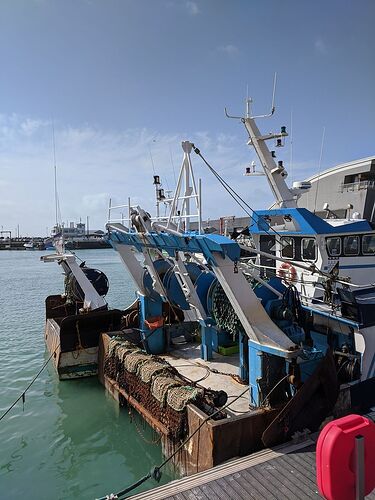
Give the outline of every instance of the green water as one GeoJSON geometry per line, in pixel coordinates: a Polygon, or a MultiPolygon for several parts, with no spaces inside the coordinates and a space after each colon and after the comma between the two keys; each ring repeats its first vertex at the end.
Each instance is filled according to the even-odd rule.
{"type": "MultiPolygon", "coordinates": [[[[161,446],[150,444],[141,436],[125,411],[109,396],[95,378],[72,381],[59,381],[51,364],[41,375],[27,393],[24,409],[21,400],[16,406],[0,423],[0,499],[92,499],[120,490],[146,474],[152,466],[162,462],[161,446]]],[[[0,415],[20,395],[48,357],[44,346],[44,301],[46,296],[62,292],[63,280],[60,267],[55,263],[41,263],[39,259],[46,252],[0,251],[0,415]]],[[[110,281],[110,291],[107,297],[110,306],[122,308],[134,300],[134,287],[116,253],[112,250],[87,250],[76,252],[89,266],[96,267],[106,273],[110,281]]],[[[153,480],[149,480],[133,493],[157,486],[153,480]]],[[[165,483],[172,479],[172,473],[166,470],[160,483],[165,483]]],[[[151,430],[146,428],[144,432],[147,440],[152,438],[151,430]]]]}

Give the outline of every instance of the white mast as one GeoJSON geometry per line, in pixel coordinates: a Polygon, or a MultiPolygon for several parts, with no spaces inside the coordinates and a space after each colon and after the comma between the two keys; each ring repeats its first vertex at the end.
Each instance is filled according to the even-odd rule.
{"type": "MultiPolygon", "coordinates": [[[[249,112],[243,122],[249,134],[250,139],[248,144],[253,146],[258,156],[278,205],[280,207],[293,208],[297,207],[295,194],[287,185],[285,180],[287,173],[281,162],[276,163],[272,154],[266,145],[265,141],[272,139],[282,139],[288,135],[283,126],[280,133],[270,133],[262,136],[254,120],[260,117],[251,117],[249,112]]],[[[250,110],[251,99],[247,99],[248,110],[250,110]]]]}
{"type": "Polygon", "coordinates": [[[165,226],[158,224],[153,224],[154,227],[164,230],[173,230],[178,232],[190,230],[190,224],[192,217],[198,220],[198,231],[200,234],[202,225],[201,220],[202,215],[201,210],[201,184],[199,179],[198,190],[194,175],[190,154],[192,150],[192,144],[188,141],[182,141],[182,148],[184,153],[183,160],[179,174],[175,192],[173,199],[166,199],[165,202],[171,202],[169,215],[165,226]],[[190,213],[191,205],[191,199],[195,203],[196,213],[190,213]]]}
{"type": "Polygon", "coordinates": [[[280,133],[271,133],[264,135],[261,134],[254,119],[270,117],[274,114],[275,109],[274,100],[276,80],[275,75],[272,104],[270,113],[265,115],[251,116],[251,108],[252,98],[246,98],[246,118],[230,116],[225,108],[226,117],[239,119],[244,123],[250,138],[247,144],[253,146],[263,168],[276,201],[276,205],[280,208],[297,208],[297,200],[303,190],[309,189],[307,185],[300,189],[295,187],[289,188],[285,180],[287,176],[287,172],[284,167],[282,160],[276,163],[274,150],[271,152],[266,145],[266,141],[276,139],[276,147],[283,147],[283,138],[288,136],[286,131],[286,127],[281,127],[280,133]]]}

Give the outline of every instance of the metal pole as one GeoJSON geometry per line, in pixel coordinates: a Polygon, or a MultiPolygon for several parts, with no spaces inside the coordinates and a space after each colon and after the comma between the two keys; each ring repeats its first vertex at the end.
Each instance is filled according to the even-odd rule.
{"type": "Polygon", "coordinates": [[[356,473],[356,500],[364,500],[365,496],[364,497],[365,487],[365,474],[364,451],[364,437],[360,435],[355,437],[355,453],[356,461],[355,459],[356,473]]]}
{"type": "Polygon", "coordinates": [[[201,182],[201,178],[199,178],[198,183],[198,199],[199,204],[198,224],[198,230],[199,234],[202,234],[202,201],[201,182]]]}
{"type": "Polygon", "coordinates": [[[108,222],[110,222],[111,218],[111,211],[112,201],[110,197],[109,201],[108,216],[108,222]]]}
{"type": "Polygon", "coordinates": [[[160,211],[159,198],[159,194],[158,192],[160,185],[155,183],[155,189],[156,207],[156,219],[159,220],[160,216],[160,211]]]}
{"type": "Polygon", "coordinates": [[[57,191],[57,178],[56,167],[56,163],[54,166],[54,183],[55,201],[55,212],[56,226],[58,226],[58,210],[57,191]]]}

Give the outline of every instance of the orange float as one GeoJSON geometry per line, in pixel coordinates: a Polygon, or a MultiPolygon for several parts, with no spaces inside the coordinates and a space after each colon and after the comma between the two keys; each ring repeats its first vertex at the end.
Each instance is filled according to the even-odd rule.
{"type": "Polygon", "coordinates": [[[277,273],[279,277],[288,283],[295,283],[297,280],[297,273],[295,268],[291,263],[287,262],[283,262],[279,268],[277,273]]]}
{"type": "Polygon", "coordinates": [[[144,320],[144,324],[151,330],[155,330],[164,326],[164,320],[163,316],[157,316],[155,317],[151,317],[147,319],[149,320],[144,320]]]}

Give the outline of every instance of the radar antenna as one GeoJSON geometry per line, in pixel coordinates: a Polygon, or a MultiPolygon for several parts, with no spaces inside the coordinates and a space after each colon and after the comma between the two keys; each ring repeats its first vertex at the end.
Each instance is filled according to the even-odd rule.
{"type": "MultiPolygon", "coordinates": [[[[275,161],[276,155],[275,151],[270,151],[266,145],[266,141],[271,140],[275,140],[275,147],[280,147],[284,146],[284,138],[288,136],[285,126],[282,126],[279,133],[271,133],[263,135],[260,132],[254,119],[271,117],[275,111],[275,96],[276,90],[277,74],[275,73],[274,77],[271,108],[268,114],[253,116],[251,114],[251,107],[252,101],[251,97],[246,97],[246,113],[245,117],[230,116],[225,107],[225,113],[228,118],[233,118],[240,119],[245,126],[249,135],[248,145],[253,146],[259,159],[271,189],[275,197],[276,205],[280,207],[291,208],[297,207],[297,199],[301,194],[301,190],[296,188],[289,188],[286,182],[287,172],[283,165],[283,161],[275,161]]],[[[248,174],[253,173],[250,168],[248,174]]]]}

